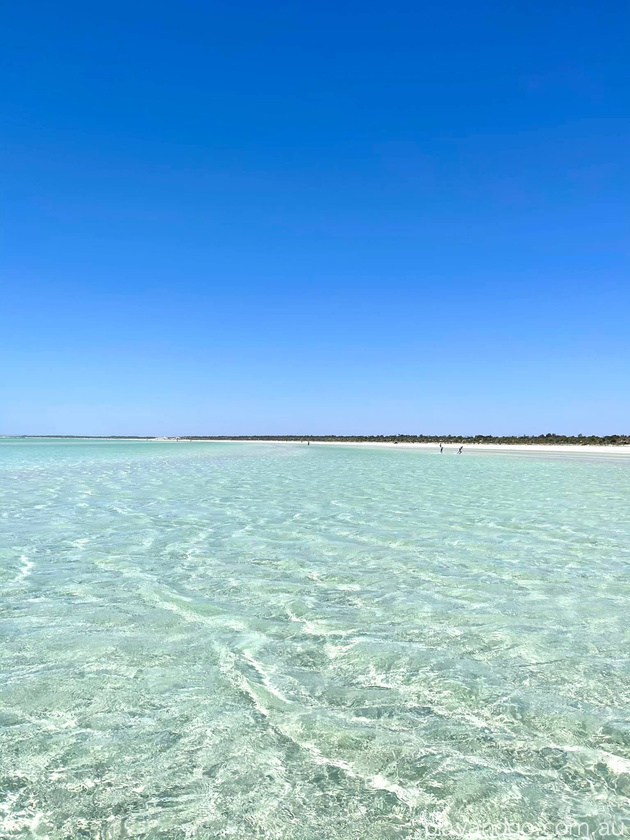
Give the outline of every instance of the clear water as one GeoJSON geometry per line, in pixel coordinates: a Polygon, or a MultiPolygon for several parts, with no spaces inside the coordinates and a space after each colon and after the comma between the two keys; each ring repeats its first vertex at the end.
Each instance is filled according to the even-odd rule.
{"type": "Polygon", "coordinates": [[[26,838],[307,838],[311,840],[374,840],[428,836],[488,836],[487,824],[532,823],[539,837],[555,836],[558,820],[582,820],[589,829],[630,818],[630,460],[444,453],[294,445],[9,441],[0,441],[0,672],[0,836],[26,838]]]}

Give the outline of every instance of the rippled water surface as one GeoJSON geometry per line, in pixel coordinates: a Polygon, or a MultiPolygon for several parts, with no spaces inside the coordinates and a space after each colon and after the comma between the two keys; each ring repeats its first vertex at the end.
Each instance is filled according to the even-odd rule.
{"type": "MultiPolygon", "coordinates": [[[[0,441],[0,826],[0,836],[26,838],[282,838],[286,840],[376,840],[426,836],[426,821],[446,821],[455,830],[508,820],[538,825],[579,818],[592,827],[630,817],[630,459],[524,456],[269,444],[0,441]]],[[[554,836],[549,827],[535,836],[554,836]]]]}

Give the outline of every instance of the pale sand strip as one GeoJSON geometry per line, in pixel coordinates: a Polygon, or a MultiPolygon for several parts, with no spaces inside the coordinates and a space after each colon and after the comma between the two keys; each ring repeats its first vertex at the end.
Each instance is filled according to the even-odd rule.
{"type": "MultiPolygon", "coordinates": [[[[540,453],[559,453],[570,454],[630,456],[630,445],[558,444],[538,444],[448,443],[443,441],[444,453],[456,452],[462,445],[465,451],[540,453]]],[[[265,443],[292,446],[306,446],[306,439],[293,441],[252,439],[254,440],[230,439],[190,440],[184,437],[135,437],[131,438],[85,437],[81,438],[77,436],[67,440],[79,442],[83,440],[122,442],[160,442],[171,443],[179,441],[183,443],[265,443]]],[[[415,449],[431,451],[439,451],[439,443],[402,443],[367,441],[311,441],[310,446],[349,446],[406,449],[415,449]]],[[[25,436],[23,440],[40,439],[50,439],[45,436],[25,436]]],[[[4,434],[0,439],[12,437],[4,434]]]]}
{"type": "MultiPolygon", "coordinates": [[[[463,445],[463,452],[470,451],[538,453],[560,453],[569,454],[630,456],[630,446],[616,445],[533,444],[453,443],[443,442],[444,454],[455,452],[463,445]]],[[[310,446],[348,446],[427,450],[439,452],[439,443],[410,443],[342,441],[310,441],[310,446]]],[[[218,441],[188,441],[198,443],[265,443],[283,445],[306,445],[306,441],[252,440],[225,439],[218,441]]]]}
{"type": "MultiPolygon", "coordinates": [[[[624,456],[630,458],[630,445],[556,444],[537,444],[451,443],[443,442],[444,453],[454,453],[463,445],[463,452],[472,451],[528,453],[615,456],[624,456]]],[[[108,440],[116,442],[151,442],[212,443],[269,444],[291,446],[306,446],[306,438],[302,441],[228,439],[192,440],[181,437],[160,437],[108,438],[104,437],[94,438],[74,438],[74,440],[108,440]]],[[[420,450],[439,452],[439,443],[403,443],[364,441],[310,441],[311,446],[340,446],[369,447],[420,450]]]]}

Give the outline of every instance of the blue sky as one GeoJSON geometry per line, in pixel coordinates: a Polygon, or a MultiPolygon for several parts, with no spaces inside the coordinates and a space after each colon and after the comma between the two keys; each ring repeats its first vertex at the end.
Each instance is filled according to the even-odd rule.
{"type": "Polygon", "coordinates": [[[2,180],[0,338],[0,433],[176,434],[321,433],[606,433],[630,430],[629,111],[628,12],[623,2],[318,2],[28,2],[6,4],[2,14],[2,180]]]}

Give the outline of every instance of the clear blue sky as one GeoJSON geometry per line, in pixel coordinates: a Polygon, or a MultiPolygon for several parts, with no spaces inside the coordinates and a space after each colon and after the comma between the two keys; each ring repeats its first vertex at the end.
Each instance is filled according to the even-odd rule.
{"type": "Polygon", "coordinates": [[[354,0],[309,2],[142,2],[23,2],[5,3],[1,17],[3,146],[0,329],[0,433],[186,434],[309,433],[604,433],[630,431],[630,321],[629,242],[630,103],[629,16],[626,2],[369,2],[354,0]]]}

